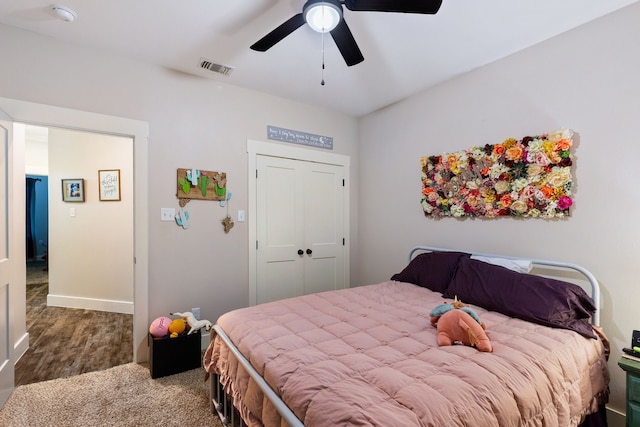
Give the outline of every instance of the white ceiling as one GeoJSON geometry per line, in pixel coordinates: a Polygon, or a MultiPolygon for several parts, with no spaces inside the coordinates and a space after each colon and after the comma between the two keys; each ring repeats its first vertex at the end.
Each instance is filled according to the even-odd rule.
{"type": "Polygon", "coordinates": [[[330,36],[325,37],[325,86],[320,85],[322,77],[322,36],[304,25],[265,53],[250,50],[249,46],[302,9],[305,0],[185,0],[179,1],[157,0],[62,0],[58,3],[77,11],[78,17],[72,24],[57,19],[51,11],[51,3],[41,0],[1,0],[0,5],[0,23],[21,28],[100,51],[104,51],[204,77],[203,84],[215,80],[325,107],[354,116],[361,116],[446,80],[542,41],[639,0],[444,0],[440,11],[435,15],[344,11],[344,16],[365,58],[364,62],[347,68],[330,36]],[[228,77],[199,68],[200,58],[235,68],[228,77]]]}

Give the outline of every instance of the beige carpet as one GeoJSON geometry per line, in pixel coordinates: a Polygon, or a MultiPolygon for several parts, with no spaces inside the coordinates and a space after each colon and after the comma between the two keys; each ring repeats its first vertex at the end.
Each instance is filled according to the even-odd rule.
{"type": "Polygon", "coordinates": [[[20,386],[16,388],[0,413],[0,427],[63,427],[88,426],[185,427],[222,427],[219,419],[210,413],[208,401],[208,382],[204,383],[204,370],[201,368],[152,380],[147,366],[130,363],[105,370],[76,376],[20,386]]]}

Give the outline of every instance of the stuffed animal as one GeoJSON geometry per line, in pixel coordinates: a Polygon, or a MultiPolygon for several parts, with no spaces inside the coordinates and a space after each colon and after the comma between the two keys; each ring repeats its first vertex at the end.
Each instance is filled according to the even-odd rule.
{"type": "Polygon", "coordinates": [[[197,320],[192,312],[174,312],[169,314],[171,315],[180,316],[186,321],[190,328],[187,335],[191,334],[204,327],[206,331],[209,331],[213,326],[211,322],[207,320],[197,320]]]}
{"type": "Polygon", "coordinates": [[[437,306],[430,312],[431,324],[438,328],[437,341],[439,346],[448,346],[458,342],[468,346],[472,346],[483,352],[492,352],[492,344],[485,332],[486,326],[472,309],[466,306],[460,301],[456,297],[452,305],[445,303],[437,306]]]}
{"type": "Polygon", "coordinates": [[[159,317],[153,320],[150,326],[149,331],[152,336],[156,338],[162,338],[168,335],[168,329],[172,319],[162,316],[164,317],[159,317]]]}
{"type": "Polygon", "coordinates": [[[186,328],[186,322],[181,318],[177,319],[173,319],[168,328],[168,330],[170,334],[170,338],[175,338],[182,334],[186,328]]]}

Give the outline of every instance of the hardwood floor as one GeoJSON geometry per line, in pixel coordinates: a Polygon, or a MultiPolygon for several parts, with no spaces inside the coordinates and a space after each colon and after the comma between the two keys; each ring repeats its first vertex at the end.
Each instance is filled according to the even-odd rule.
{"type": "Polygon", "coordinates": [[[46,306],[46,298],[48,291],[48,282],[43,263],[29,263],[27,270],[27,330],[29,334],[30,348],[15,365],[15,386],[53,379],[72,376],[88,372],[96,371],[131,362],[133,358],[133,345],[132,341],[133,323],[132,315],[88,310],[46,306]]]}

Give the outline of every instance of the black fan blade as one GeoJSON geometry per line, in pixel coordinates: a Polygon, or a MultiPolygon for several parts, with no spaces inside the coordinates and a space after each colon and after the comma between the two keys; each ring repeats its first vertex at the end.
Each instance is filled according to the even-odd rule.
{"type": "Polygon", "coordinates": [[[331,32],[332,37],[335,42],[345,61],[348,66],[352,66],[362,62],[364,58],[348,26],[343,18],[336,27],[331,32]]]}
{"type": "Polygon", "coordinates": [[[442,0],[345,0],[345,5],[349,10],[356,11],[394,12],[411,13],[434,14],[438,12],[442,3],[442,0]]]}
{"type": "Polygon", "coordinates": [[[264,52],[268,50],[287,36],[303,25],[305,22],[302,12],[289,19],[258,41],[249,47],[253,50],[264,52]]]}

